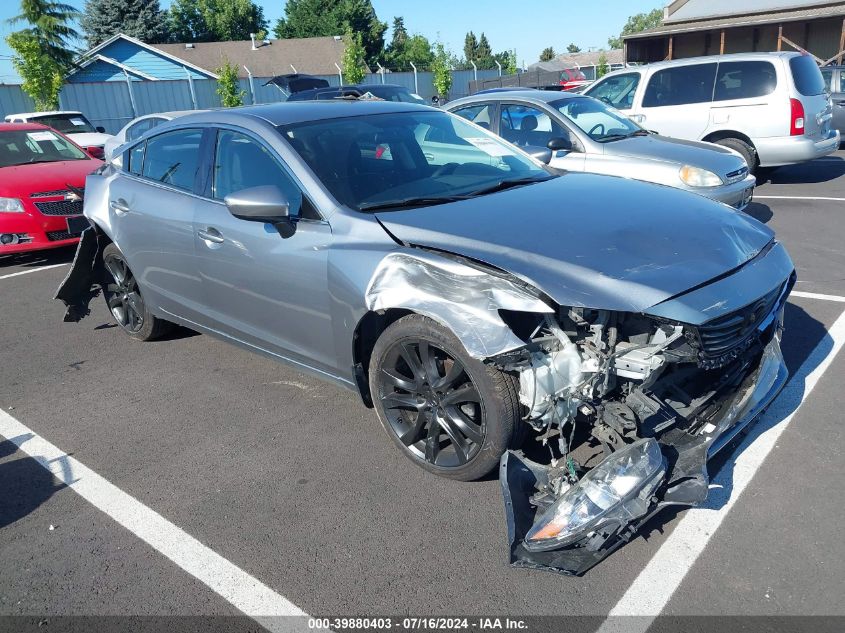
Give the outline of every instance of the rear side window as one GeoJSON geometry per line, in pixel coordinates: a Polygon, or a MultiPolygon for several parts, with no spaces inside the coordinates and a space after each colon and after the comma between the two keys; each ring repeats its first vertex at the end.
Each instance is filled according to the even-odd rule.
{"type": "Polygon", "coordinates": [[[716,74],[717,64],[708,64],[684,65],[657,71],[650,79],[643,98],[643,107],[652,107],[673,106],[707,102],[712,100],[716,74]]]}
{"type": "Polygon", "coordinates": [[[146,149],[142,173],[143,177],[189,191],[193,189],[196,174],[200,158],[200,147],[202,136],[202,130],[189,129],[164,133],[149,139],[146,144],[146,149]]]}
{"type": "Polygon", "coordinates": [[[805,96],[810,96],[819,95],[825,92],[825,84],[819,68],[813,58],[808,55],[801,55],[790,58],[789,63],[795,86],[799,93],[805,96]]]}
{"type": "Polygon", "coordinates": [[[721,101],[759,97],[769,95],[775,91],[777,84],[777,77],[775,68],[770,62],[762,61],[739,61],[719,63],[713,100],[721,101]]]}

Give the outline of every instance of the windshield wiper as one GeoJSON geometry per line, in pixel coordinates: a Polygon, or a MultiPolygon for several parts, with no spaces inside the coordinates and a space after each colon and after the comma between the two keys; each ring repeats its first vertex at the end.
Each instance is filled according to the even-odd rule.
{"type": "Polygon", "coordinates": [[[425,197],[412,197],[403,199],[372,203],[359,205],[358,209],[361,211],[374,211],[378,210],[406,208],[422,206],[430,206],[468,199],[465,195],[455,195],[453,196],[425,197]]]}
{"type": "Polygon", "coordinates": [[[639,129],[627,134],[615,134],[602,137],[598,140],[601,142],[611,142],[621,140],[638,136],[647,136],[651,134],[646,130],[639,129]]]}
{"type": "Polygon", "coordinates": [[[470,198],[497,192],[511,188],[544,181],[554,178],[556,176],[545,176],[539,177],[535,176],[523,178],[509,179],[501,180],[490,186],[477,190],[465,195],[464,198],[470,198]]]}

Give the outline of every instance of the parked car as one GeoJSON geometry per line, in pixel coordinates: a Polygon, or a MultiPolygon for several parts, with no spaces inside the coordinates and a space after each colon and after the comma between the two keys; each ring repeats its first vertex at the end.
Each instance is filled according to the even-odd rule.
{"type": "Polygon", "coordinates": [[[559,86],[564,90],[570,90],[582,87],[590,82],[579,68],[563,69],[560,74],[559,86]]]}
{"type": "MultiPolygon", "coordinates": [[[[174,322],[293,365],[353,391],[374,408],[387,435],[410,460],[431,473],[462,480],[479,478],[500,465],[515,562],[580,574],[621,544],[663,504],[698,504],[708,492],[707,460],[766,407],[787,379],[779,346],[783,307],[794,280],[794,265],[769,228],[748,216],[689,192],[626,179],[579,173],[558,174],[491,133],[445,111],[411,104],[353,100],[275,104],[188,115],[164,124],[127,146],[119,163],[108,163],[86,181],[85,214],[93,226],[84,235],[72,270],[58,292],[71,321],[85,315],[93,284],[99,284],[116,323],[132,338],[150,341],[174,322]],[[552,439],[557,467],[532,462],[509,450],[531,428],[552,439]],[[380,145],[388,145],[390,158],[374,156],[380,145]]],[[[360,455],[361,468],[371,468],[371,456],[360,455]]],[[[354,426],[340,426],[337,434],[355,434],[354,426]]]]}
{"type": "Polygon", "coordinates": [[[622,111],[645,128],[676,138],[714,142],[741,153],[752,171],[811,160],[833,153],[839,146],[839,132],[831,126],[832,107],[819,69],[812,57],[795,52],[745,53],[675,60],[610,72],[584,92],[622,111]]]}
{"type": "Polygon", "coordinates": [[[650,133],[606,104],[590,97],[567,93],[554,93],[537,90],[524,90],[472,95],[452,102],[447,106],[448,110],[488,129],[536,156],[543,157],[555,168],[620,176],[662,184],[694,192],[743,210],[752,198],[755,181],[741,155],[727,148],[708,143],[674,139],[650,133]],[[550,143],[554,146],[553,152],[548,149],[550,143]]]}
{"type": "Polygon", "coordinates": [[[832,125],[840,134],[840,142],[845,128],[845,65],[832,65],[821,68],[821,72],[824,79],[825,85],[831,94],[832,102],[832,110],[833,116],[832,125]]]}
{"type": "Polygon", "coordinates": [[[103,161],[93,158],[62,134],[45,126],[33,123],[16,124],[2,123],[0,127],[0,255],[47,249],[75,244],[87,222],[82,219],[83,206],[81,193],[85,184],[85,177],[101,165],[103,161]]]}
{"type": "Polygon", "coordinates": [[[368,93],[374,96],[387,101],[421,104],[426,104],[424,99],[404,86],[385,84],[358,84],[354,85],[348,85],[310,89],[292,93],[288,98],[288,101],[321,100],[335,99],[342,97],[358,97],[368,93]]]}
{"type": "Polygon", "coordinates": [[[40,123],[56,130],[63,134],[68,136],[78,145],[84,149],[92,156],[100,159],[104,158],[103,146],[112,137],[105,133],[104,127],[94,127],[82,113],[77,111],[50,111],[10,114],[5,117],[5,122],[24,123],[40,123]]]}
{"type": "Polygon", "coordinates": [[[107,140],[104,147],[104,156],[105,160],[110,160],[115,150],[125,143],[139,138],[148,131],[164,122],[169,121],[177,117],[193,112],[193,110],[165,112],[150,114],[135,118],[122,128],[118,133],[107,140]]]}

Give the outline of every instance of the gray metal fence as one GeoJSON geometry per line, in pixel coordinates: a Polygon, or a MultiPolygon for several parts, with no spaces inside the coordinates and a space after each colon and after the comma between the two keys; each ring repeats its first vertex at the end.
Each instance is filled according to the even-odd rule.
{"type": "MultiPolygon", "coordinates": [[[[61,109],[82,111],[95,126],[102,126],[109,133],[115,133],[134,117],[157,112],[221,107],[216,81],[208,79],[81,83],[65,84],[60,94],[61,109]]],[[[368,74],[363,82],[370,84],[387,83],[405,86],[428,101],[435,94],[432,72],[404,73],[368,74]]],[[[274,103],[284,101],[287,97],[274,85],[265,85],[269,77],[254,77],[240,80],[240,86],[244,93],[244,104],[274,103]]],[[[35,110],[34,104],[18,85],[0,85],[0,116],[13,113],[35,110]]],[[[470,83],[474,77],[473,70],[465,71],[453,71],[453,84],[449,96],[453,99],[470,94],[470,83]]],[[[496,77],[498,71],[477,71],[479,81],[496,77]]],[[[323,76],[332,85],[338,85],[340,80],[338,75],[323,76]]]]}

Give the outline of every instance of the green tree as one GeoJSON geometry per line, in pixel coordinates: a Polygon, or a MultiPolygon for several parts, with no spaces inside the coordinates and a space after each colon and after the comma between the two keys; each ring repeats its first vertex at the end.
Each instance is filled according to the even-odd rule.
{"type": "Polygon", "coordinates": [[[510,75],[516,74],[517,70],[517,59],[515,50],[499,52],[493,58],[501,64],[503,74],[510,75]]]}
{"type": "Polygon", "coordinates": [[[367,63],[373,65],[384,57],[384,34],[387,28],[387,24],[379,20],[370,0],[286,0],[285,17],[278,19],[273,32],[277,38],[294,38],[338,35],[350,31],[361,34],[363,48],[366,52],[365,57],[367,63]]]}
{"type": "Polygon", "coordinates": [[[663,9],[657,8],[647,13],[639,13],[629,17],[620,34],[618,37],[612,37],[608,39],[608,45],[612,50],[621,49],[623,45],[622,39],[624,36],[640,32],[648,29],[657,27],[661,25],[663,17],[663,9]]]}
{"type": "Polygon", "coordinates": [[[482,32],[479,38],[478,45],[476,52],[476,62],[479,69],[490,69],[495,68],[495,62],[491,46],[485,34],[482,32]]]}
{"type": "Polygon", "coordinates": [[[97,45],[118,33],[123,33],[147,43],[158,43],[168,41],[169,33],[166,12],[162,11],[158,0],[86,0],[84,14],[79,22],[89,48],[97,45]]]}
{"type": "Polygon", "coordinates": [[[404,18],[400,16],[401,17],[394,17],[392,31],[392,37],[389,47],[395,49],[401,49],[406,43],[408,39],[408,33],[404,24],[404,18]]]}
{"type": "MultiPolygon", "coordinates": [[[[51,0],[21,0],[21,13],[7,20],[10,25],[28,23],[27,27],[16,33],[29,35],[37,43],[43,55],[50,59],[64,72],[73,66],[76,53],[70,43],[80,36],[72,25],[73,20],[78,19],[80,15],[74,6],[51,0]]],[[[15,39],[19,45],[23,45],[24,40],[20,37],[15,39]]]]}
{"type": "Polygon", "coordinates": [[[608,63],[608,58],[605,52],[602,51],[599,56],[596,71],[596,77],[597,79],[602,77],[608,73],[610,69],[608,63]]]}
{"type": "Polygon", "coordinates": [[[547,47],[540,53],[539,61],[543,62],[552,60],[556,57],[556,53],[553,47],[547,47]]]}
{"type": "Polygon", "coordinates": [[[365,50],[362,43],[362,37],[360,33],[352,33],[350,30],[344,37],[345,48],[342,60],[342,66],[344,79],[345,83],[357,84],[363,81],[366,75],[365,50]]]}
{"type": "Polygon", "coordinates": [[[22,89],[33,99],[37,111],[54,110],[59,108],[59,94],[63,81],[63,68],[42,49],[37,39],[32,34],[18,31],[7,36],[6,41],[13,52],[12,61],[13,66],[22,79],[22,89]]]}
{"type": "Polygon", "coordinates": [[[567,52],[571,54],[581,52],[581,48],[575,44],[574,43],[570,43],[567,47],[567,52]]]}
{"type": "Polygon", "coordinates": [[[250,0],[174,0],[169,11],[169,29],[173,40],[183,42],[227,41],[250,39],[250,35],[266,30],[268,26],[262,7],[250,0]]]}
{"type": "Polygon", "coordinates": [[[241,106],[246,92],[240,88],[237,67],[232,64],[228,59],[224,58],[222,65],[215,71],[218,76],[216,93],[220,96],[222,106],[228,108],[241,106]]]}
{"type": "Polygon", "coordinates": [[[467,63],[477,60],[478,54],[478,41],[474,33],[471,31],[465,35],[464,49],[464,58],[467,63]]]}
{"type": "Polygon", "coordinates": [[[446,99],[452,85],[451,61],[452,57],[443,44],[438,42],[435,47],[434,59],[432,63],[433,83],[435,89],[442,102],[446,99]]]}

